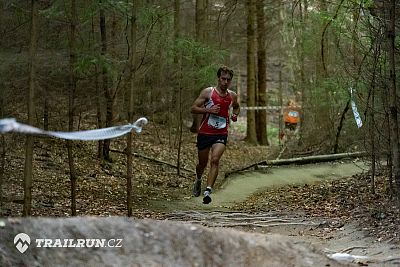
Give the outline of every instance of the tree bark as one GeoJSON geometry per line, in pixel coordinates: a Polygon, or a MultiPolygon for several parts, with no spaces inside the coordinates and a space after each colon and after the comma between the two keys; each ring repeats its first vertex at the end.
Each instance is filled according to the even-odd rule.
{"type": "Polygon", "coordinates": [[[206,39],[206,31],[207,11],[208,1],[206,0],[196,0],[196,13],[195,17],[196,29],[196,39],[199,41],[205,41],[206,39]]]}
{"type": "MultiPolygon", "coordinates": [[[[267,88],[266,77],[266,57],[265,36],[266,32],[265,25],[265,21],[264,0],[257,0],[256,6],[257,10],[257,63],[258,76],[257,97],[257,106],[266,107],[267,105],[267,96],[266,92],[267,88]]],[[[261,145],[269,145],[267,133],[267,109],[256,110],[256,131],[258,143],[261,145]]]]}
{"type": "Polygon", "coordinates": [[[390,120],[391,146],[392,155],[393,171],[394,178],[396,184],[397,194],[400,195],[400,156],[399,135],[399,131],[398,114],[397,107],[398,99],[396,91],[396,69],[395,52],[396,48],[395,43],[396,34],[395,27],[395,22],[396,0],[388,1],[387,9],[389,17],[387,21],[387,27],[386,31],[387,37],[387,48],[389,63],[389,81],[388,86],[389,104],[390,114],[389,112],[390,120]]]}
{"type": "MultiPolygon", "coordinates": [[[[3,185],[4,173],[6,158],[6,146],[5,137],[2,133],[0,136],[0,149],[1,147],[0,154],[0,214],[2,214],[2,209],[3,191],[2,192],[3,185]]],[[[3,94],[0,94],[0,118],[3,118],[4,116],[4,101],[3,94]]],[[[3,88],[0,90],[4,90],[3,88]]]]}
{"type": "MultiPolygon", "coordinates": [[[[28,107],[28,125],[34,125],[35,107],[35,87],[36,73],[35,75],[37,44],[38,4],[37,0],[31,0],[31,23],[29,57],[29,87],[27,103],[28,107]]],[[[32,192],[33,152],[34,147],[33,140],[33,135],[26,135],[25,155],[24,178],[24,195],[23,216],[31,216],[32,196],[31,190],[32,192]]]]}
{"type": "MultiPolygon", "coordinates": [[[[134,108],[135,79],[136,57],[137,44],[136,40],[137,34],[137,7],[139,0],[132,0],[132,7],[130,35],[130,45],[131,43],[130,52],[130,84],[128,107],[128,118],[129,122],[133,122],[134,108]]],[[[126,150],[127,160],[127,213],[128,217],[132,217],[132,201],[133,191],[132,187],[133,173],[133,165],[132,148],[133,134],[131,131],[127,136],[127,146],[126,150]]]]}
{"type": "MultiPolygon", "coordinates": [[[[107,68],[103,64],[102,71],[102,83],[103,91],[106,103],[106,114],[105,127],[112,127],[113,113],[113,97],[111,93],[111,89],[109,87],[107,68]]],[[[101,56],[105,59],[107,52],[107,41],[106,20],[104,10],[101,6],[100,11],[100,23],[101,45],[101,56]]],[[[112,142],[108,139],[103,141],[103,156],[106,161],[111,161],[110,154],[110,143],[112,142]]],[[[102,1],[100,0],[100,4],[102,1]]]]}
{"type": "MultiPolygon", "coordinates": [[[[196,9],[195,20],[196,40],[199,42],[205,42],[206,38],[206,27],[207,11],[208,1],[206,0],[196,0],[196,9]]],[[[193,133],[195,133],[198,131],[202,117],[202,114],[192,114],[192,125],[189,130],[193,133]]],[[[195,97],[197,97],[200,92],[202,88],[196,88],[195,93],[195,97]]],[[[200,65],[202,65],[202,62],[196,62],[200,65]]]]}
{"type": "Polygon", "coordinates": [[[341,131],[343,127],[343,125],[345,118],[346,114],[350,107],[350,100],[348,100],[344,109],[341,115],[340,121],[338,126],[337,129],[335,141],[333,152],[333,153],[337,153],[339,148],[339,142],[341,131]]]}
{"type": "Polygon", "coordinates": [[[265,160],[251,164],[252,165],[245,166],[225,173],[225,178],[235,173],[242,171],[247,170],[254,167],[263,168],[259,166],[277,166],[293,164],[304,164],[324,162],[337,160],[347,158],[354,158],[366,156],[368,154],[365,152],[353,152],[351,153],[342,153],[336,154],[320,155],[304,157],[284,159],[269,160],[265,160]]]}
{"type": "MultiPolygon", "coordinates": [[[[181,176],[181,158],[182,144],[183,128],[182,107],[183,109],[182,100],[182,91],[183,89],[181,85],[182,77],[180,77],[178,84],[177,100],[176,111],[178,115],[178,139],[177,162],[177,174],[181,176]]],[[[180,0],[174,0],[174,38],[175,44],[179,38],[181,34],[180,23],[180,0]]],[[[178,50],[174,57],[174,63],[179,71],[180,75],[182,75],[181,62],[181,56],[178,50]]]]}
{"type": "Polygon", "coordinates": [[[43,129],[46,131],[50,130],[49,129],[49,99],[47,94],[47,90],[48,90],[47,86],[45,86],[44,89],[45,90],[43,98],[44,98],[43,109],[43,129]]]}
{"type": "MultiPolygon", "coordinates": [[[[96,106],[97,128],[104,128],[104,125],[102,117],[102,96],[99,82],[101,78],[100,72],[99,69],[99,65],[98,63],[94,65],[95,71],[94,80],[94,84],[96,92],[96,106]]],[[[96,34],[95,25],[94,21],[95,17],[91,17],[91,35],[90,44],[94,43],[95,44],[96,44],[98,40],[96,34]]],[[[97,157],[101,160],[103,160],[103,146],[104,140],[100,140],[98,141],[97,150],[97,157]]],[[[94,49],[94,46],[90,46],[91,49],[94,49]]],[[[96,53],[99,59],[100,55],[96,53]]]]}
{"type": "MultiPolygon", "coordinates": [[[[76,29],[78,21],[77,16],[76,4],[76,0],[71,0],[70,13],[70,25],[69,48],[69,92],[68,115],[68,129],[71,133],[74,129],[74,115],[75,103],[76,81],[76,77],[74,68],[76,63],[76,29]]],[[[71,196],[71,216],[77,216],[76,207],[76,186],[77,180],[75,168],[74,164],[73,147],[73,141],[67,140],[68,161],[69,167],[70,176],[71,196]]]]}
{"type": "Polygon", "coordinates": [[[299,143],[302,143],[303,138],[305,129],[301,126],[304,125],[307,118],[305,110],[307,110],[306,108],[307,90],[304,89],[309,87],[307,77],[306,79],[305,48],[305,40],[304,33],[308,23],[308,1],[304,0],[304,4],[299,3],[299,7],[300,19],[301,25],[299,29],[301,37],[299,40],[299,45],[300,49],[299,54],[300,68],[299,72],[300,78],[300,101],[303,112],[300,113],[300,118],[299,139],[299,143]]]}
{"type": "MultiPolygon", "coordinates": [[[[256,47],[257,43],[255,29],[256,13],[256,9],[255,0],[247,0],[247,64],[247,107],[254,107],[256,103],[256,93],[255,95],[256,88],[255,71],[256,63],[255,59],[256,55],[256,47]]],[[[255,110],[247,110],[247,122],[246,139],[248,143],[257,144],[256,125],[255,114],[255,110]]]]}

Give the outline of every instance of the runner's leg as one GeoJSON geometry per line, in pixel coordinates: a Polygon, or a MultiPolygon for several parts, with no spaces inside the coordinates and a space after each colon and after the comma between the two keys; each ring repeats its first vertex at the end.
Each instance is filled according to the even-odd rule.
{"type": "Polygon", "coordinates": [[[202,174],[203,174],[206,167],[207,167],[209,155],[210,147],[198,151],[198,163],[196,166],[196,171],[197,179],[201,179],[202,174]]]}
{"type": "Polygon", "coordinates": [[[225,145],[221,143],[215,143],[211,148],[210,171],[209,169],[209,171],[207,179],[207,187],[211,187],[212,188],[218,175],[219,167],[219,163],[222,156],[225,150],[225,145]]]}
{"type": "Polygon", "coordinates": [[[208,156],[210,149],[211,148],[204,148],[206,149],[199,150],[198,153],[198,163],[196,167],[196,175],[195,180],[193,184],[192,191],[193,195],[196,197],[200,196],[201,192],[202,175],[207,165],[208,161],[208,156]]]}

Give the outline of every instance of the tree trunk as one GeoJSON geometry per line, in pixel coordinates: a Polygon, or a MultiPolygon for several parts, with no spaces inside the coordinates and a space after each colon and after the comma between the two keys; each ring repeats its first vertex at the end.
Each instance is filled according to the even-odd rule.
{"type": "MultiPolygon", "coordinates": [[[[325,20],[324,20],[320,22],[320,23],[317,35],[318,37],[320,34],[321,38],[320,39],[316,38],[316,47],[319,49],[315,49],[316,55],[316,60],[315,71],[316,79],[317,83],[319,83],[325,78],[327,73],[326,70],[325,59],[325,55],[327,47],[325,47],[325,44],[328,43],[327,37],[325,35],[325,30],[326,24],[325,20]]],[[[321,13],[327,13],[327,5],[326,0],[322,0],[317,4],[318,8],[321,13]]]]}
{"type": "MultiPolygon", "coordinates": [[[[376,170],[377,154],[380,153],[375,150],[377,149],[376,144],[376,127],[377,127],[375,119],[375,93],[377,89],[376,85],[378,84],[376,82],[378,65],[380,46],[378,42],[374,42],[373,67],[370,89],[368,96],[367,107],[367,117],[369,120],[368,126],[368,130],[370,141],[371,171],[371,192],[375,195],[375,178],[376,170]]],[[[354,56],[354,60],[353,62],[355,68],[358,64],[354,56]]],[[[390,191],[394,188],[390,187],[390,191]]],[[[353,50],[355,54],[355,47],[353,50]]]]}
{"type": "MultiPolygon", "coordinates": [[[[0,185],[0,216],[2,213],[2,206],[3,192],[2,190],[3,186],[4,172],[6,159],[6,145],[5,138],[4,134],[1,134],[0,137],[0,185]]],[[[3,94],[0,94],[0,118],[4,118],[4,103],[3,94]]],[[[4,90],[5,89],[0,89],[0,90],[4,90]]]]}
{"type": "MultiPolygon", "coordinates": [[[[71,133],[74,129],[74,106],[76,86],[76,77],[74,68],[76,63],[76,27],[78,22],[77,17],[76,0],[71,0],[70,21],[69,51],[69,92],[68,115],[68,129],[71,133]]],[[[73,148],[73,143],[71,140],[67,140],[68,161],[70,174],[71,196],[71,216],[77,216],[76,207],[76,186],[77,180],[76,173],[74,165],[73,148]]]]}
{"type": "MultiPolygon", "coordinates": [[[[181,34],[180,23],[180,0],[174,0],[174,40],[176,45],[178,40],[179,39],[181,34]]],[[[174,63],[177,67],[178,66],[180,59],[179,51],[177,51],[174,55],[174,63]]]]}
{"type": "MultiPolygon", "coordinates": [[[[97,126],[100,130],[100,128],[104,128],[104,123],[102,117],[102,96],[100,88],[99,79],[100,81],[101,77],[99,70],[99,65],[95,63],[95,69],[94,84],[96,91],[96,108],[97,122],[97,126]]],[[[98,141],[97,152],[97,157],[101,160],[103,160],[103,148],[104,140],[100,140],[98,141]]],[[[91,30],[91,34],[93,39],[93,43],[96,43],[97,39],[95,34],[96,32],[94,22],[94,17],[92,17],[91,30]]]]}
{"type": "MultiPolygon", "coordinates": [[[[255,71],[256,61],[255,63],[256,51],[256,47],[257,43],[255,31],[256,9],[255,0],[247,0],[247,64],[247,107],[254,107],[256,103],[256,98],[255,92],[256,90],[255,71]]],[[[255,110],[247,110],[247,126],[246,139],[249,143],[256,144],[257,142],[256,127],[255,114],[255,110]]]]}
{"type": "MultiPolygon", "coordinates": [[[[258,43],[257,50],[258,73],[257,100],[257,106],[266,107],[267,105],[267,96],[266,92],[267,88],[266,77],[266,59],[265,36],[266,32],[265,25],[265,21],[264,0],[257,0],[257,39],[258,43]]],[[[256,110],[256,130],[258,143],[262,145],[269,145],[267,133],[267,109],[256,110]]]]}
{"type": "Polygon", "coordinates": [[[299,45],[300,49],[299,53],[300,69],[299,71],[300,75],[300,100],[302,111],[300,114],[299,142],[302,143],[303,138],[305,129],[301,125],[305,125],[306,115],[306,111],[305,113],[306,107],[307,91],[304,89],[309,87],[308,84],[308,79],[306,79],[306,74],[305,69],[306,71],[305,56],[305,44],[304,46],[305,40],[304,33],[307,26],[308,20],[308,1],[304,0],[304,6],[300,1],[299,5],[300,19],[301,25],[299,29],[301,37],[299,41],[299,45]]]}
{"type": "MultiPolygon", "coordinates": [[[[369,133],[371,141],[371,165],[372,163],[371,170],[371,190],[372,194],[375,194],[375,182],[376,162],[376,156],[375,135],[375,120],[374,113],[375,103],[375,98],[374,94],[375,86],[374,87],[375,82],[373,80],[372,94],[371,106],[370,110],[371,110],[370,114],[369,133]]],[[[374,68],[375,70],[375,65],[374,68]]]]}
{"type": "Polygon", "coordinates": [[[396,71],[395,52],[396,48],[395,43],[396,34],[395,27],[395,22],[396,0],[391,0],[387,6],[389,18],[387,21],[387,27],[386,31],[387,37],[387,48],[389,63],[389,79],[388,88],[390,116],[391,147],[392,154],[393,172],[394,177],[396,185],[397,193],[400,196],[400,163],[399,130],[397,104],[398,102],[396,90],[396,71]]]}
{"type": "Polygon", "coordinates": [[[350,107],[350,100],[348,100],[344,109],[341,115],[340,121],[338,126],[337,129],[335,141],[334,146],[333,153],[337,153],[339,148],[339,142],[341,131],[343,127],[343,125],[345,118],[346,114],[350,107]]]}
{"type": "Polygon", "coordinates": [[[202,42],[206,40],[206,31],[207,11],[208,1],[206,0],[196,0],[196,13],[195,17],[196,23],[196,38],[197,40],[202,42]]]}
{"type": "Polygon", "coordinates": [[[354,28],[352,32],[353,37],[352,38],[352,50],[353,60],[353,64],[356,69],[359,64],[359,54],[357,50],[357,41],[359,40],[358,35],[359,30],[358,27],[358,23],[360,15],[360,7],[358,3],[354,3],[353,6],[353,10],[352,15],[354,24],[354,28]]]}
{"type": "MultiPolygon", "coordinates": [[[[106,103],[106,114],[105,127],[112,127],[113,113],[113,97],[111,93],[111,89],[109,88],[108,75],[107,70],[105,66],[103,66],[102,71],[102,80],[103,84],[102,85],[106,103]]],[[[104,59],[107,53],[107,41],[106,22],[104,10],[101,6],[100,11],[100,23],[101,45],[101,54],[104,59]]],[[[111,161],[110,154],[110,139],[108,139],[103,141],[103,156],[106,161],[111,161]]]]}
{"type": "MultiPolygon", "coordinates": [[[[99,83],[99,81],[100,77],[98,69],[96,64],[95,84],[96,92],[96,107],[97,121],[97,125],[99,129],[104,127],[104,123],[102,117],[102,100],[101,102],[102,96],[99,83]]],[[[104,160],[103,154],[104,140],[100,140],[98,141],[97,152],[97,156],[100,160],[104,160]]]]}
{"type": "MultiPolygon", "coordinates": [[[[182,143],[183,129],[182,106],[182,91],[183,89],[181,85],[182,78],[180,77],[178,85],[178,91],[177,93],[178,97],[177,101],[178,105],[176,105],[176,111],[179,117],[178,122],[178,141],[177,162],[177,174],[180,175],[181,173],[181,157],[182,143]]],[[[181,34],[180,25],[180,0],[174,0],[174,39],[176,43],[181,34]]],[[[178,50],[174,58],[174,63],[178,70],[179,70],[180,76],[182,75],[181,62],[181,56],[178,50]]]]}
{"type": "MultiPolygon", "coordinates": [[[[196,40],[199,42],[205,42],[206,38],[206,29],[207,9],[208,1],[206,0],[196,0],[196,13],[195,18],[196,36],[196,40]]],[[[190,129],[191,133],[195,133],[198,131],[202,117],[202,114],[192,114],[192,125],[190,129]]],[[[203,88],[197,88],[195,92],[194,91],[195,95],[195,99],[203,88]]],[[[204,63],[201,62],[197,62],[200,66],[204,63]]]]}
{"type": "MultiPolygon", "coordinates": [[[[36,81],[35,72],[37,44],[37,34],[38,12],[38,5],[37,0],[31,0],[31,30],[29,54],[29,89],[27,102],[28,108],[28,125],[34,125],[35,107],[34,108],[35,102],[35,79],[36,81]]],[[[32,189],[33,155],[34,144],[33,143],[33,135],[27,135],[26,138],[25,155],[24,178],[24,195],[23,216],[30,216],[31,214],[32,195],[31,191],[32,189]]]]}
{"type": "MultiPolygon", "coordinates": [[[[131,29],[130,40],[131,45],[130,52],[130,87],[128,101],[128,118],[129,122],[133,122],[134,107],[135,85],[135,77],[136,59],[137,41],[136,43],[137,33],[137,10],[138,0],[133,0],[132,3],[131,26],[130,31],[131,29]]],[[[127,211],[128,217],[132,217],[132,198],[133,194],[132,190],[133,170],[132,144],[133,138],[133,134],[131,131],[127,136],[127,146],[126,150],[127,160],[127,211]]]]}
{"type": "Polygon", "coordinates": [[[47,90],[48,90],[47,86],[45,86],[44,89],[45,90],[43,98],[44,98],[43,111],[43,129],[46,131],[50,130],[49,129],[49,110],[47,90]]]}
{"type": "Polygon", "coordinates": [[[282,63],[280,63],[279,76],[279,85],[278,89],[279,89],[278,97],[280,109],[279,116],[279,137],[278,135],[279,140],[279,144],[280,146],[283,145],[282,141],[284,133],[283,112],[283,95],[282,76],[282,63]]]}
{"type": "MultiPolygon", "coordinates": [[[[334,129],[334,125],[331,114],[332,106],[332,100],[330,96],[330,91],[328,86],[324,85],[324,81],[328,78],[329,74],[328,70],[329,66],[327,62],[329,51],[330,36],[328,33],[328,27],[332,20],[328,22],[325,20],[321,20],[318,30],[319,31],[317,36],[320,35],[320,39],[317,38],[316,61],[316,67],[315,76],[316,86],[321,88],[318,93],[318,97],[320,100],[320,104],[317,111],[318,116],[316,116],[316,125],[321,125],[321,132],[326,132],[329,136],[333,127],[334,129]]],[[[326,14],[328,13],[327,0],[320,0],[319,3],[319,11],[326,14]]],[[[331,140],[332,136],[330,136],[327,138],[331,140]]]]}

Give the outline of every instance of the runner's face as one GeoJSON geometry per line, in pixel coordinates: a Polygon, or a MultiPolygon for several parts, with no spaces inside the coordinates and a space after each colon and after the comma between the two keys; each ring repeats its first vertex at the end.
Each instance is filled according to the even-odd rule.
{"type": "Polygon", "coordinates": [[[219,78],[218,79],[218,85],[220,89],[224,91],[228,90],[229,87],[231,83],[231,75],[230,77],[229,73],[222,72],[219,78]]]}

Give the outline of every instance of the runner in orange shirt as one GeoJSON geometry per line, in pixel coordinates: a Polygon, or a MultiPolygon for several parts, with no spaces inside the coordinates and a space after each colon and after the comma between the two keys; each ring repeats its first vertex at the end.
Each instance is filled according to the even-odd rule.
{"type": "Polygon", "coordinates": [[[281,139],[285,138],[287,141],[287,139],[292,137],[297,134],[299,128],[300,118],[300,114],[301,110],[299,106],[297,105],[295,101],[291,100],[289,100],[286,107],[284,108],[283,113],[283,119],[285,124],[284,128],[284,132],[282,136],[281,135],[281,139]]]}

